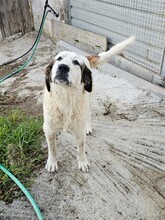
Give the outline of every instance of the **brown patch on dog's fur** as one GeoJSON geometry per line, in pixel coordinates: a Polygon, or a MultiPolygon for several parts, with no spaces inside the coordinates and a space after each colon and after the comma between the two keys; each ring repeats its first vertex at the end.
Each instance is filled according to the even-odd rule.
{"type": "Polygon", "coordinates": [[[50,92],[50,88],[51,76],[51,72],[54,62],[55,61],[51,61],[51,62],[46,68],[45,74],[46,76],[45,81],[46,79],[46,86],[48,91],[50,92]]]}
{"type": "Polygon", "coordinates": [[[101,58],[97,55],[90,55],[92,56],[87,56],[88,61],[90,62],[91,68],[95,68],[97,66],[98,60],[101,58]]]}

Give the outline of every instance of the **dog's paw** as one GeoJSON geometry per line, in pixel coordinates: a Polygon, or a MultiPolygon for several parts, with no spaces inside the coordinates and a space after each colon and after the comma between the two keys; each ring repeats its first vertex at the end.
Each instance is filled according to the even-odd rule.
{"type": "Polygon", "coordinates": [[[81,160],[78,161],[78,167],[81,171],[86,172],[88,172],[90,167],[90,165],[88,161],[87,162],[87,158],[86,160],[82,161],[84,160],[79,161],[81,160]]]}
{"type": "Polygon", "coordinates": [[[86,131],[86,135],[92,135],[92,129],[91,128],[87,128],[86,131]]]}
{"type": "Polygon", "coordinates": [[[92,134],[92,130],[91,123],[87,122],[86,127],[86,133],[87,135],[91,135],[92,134]]]}
{"type": "Polygon", "coordinates": [[[56,159],[51,157],[52,158],[48,158],[47,163],[45,167],[48,172],[55,172],[56,171],[57,173],[58,169],[57,160],[56,159]]]}

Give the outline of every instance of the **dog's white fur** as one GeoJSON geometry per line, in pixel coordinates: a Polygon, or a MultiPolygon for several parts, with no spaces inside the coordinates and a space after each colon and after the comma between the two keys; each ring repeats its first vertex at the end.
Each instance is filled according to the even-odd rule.
{"type": "Polygon", "coordinates": [[[92,131],[91,125],[90,100],[89,92],[91,92],[92,86],[91,69],[110,60],[111,57],[119,53],[129,45],[133,43],[135,39],[134,37],[131,37],[116,45],[106,52],[101,53],[97,56],[90,56],[86,57],[78,55],[72,52],[65,51],[60,53],[56,56],[54,61],[47,67],[46,72],[46,82],[47,88],[45,85],[43,106],[44,114],[44,123],[43,127],[48,145],[48,158],[46,168],[49,172],[53,172],[58,170],[57,159],[57,155],[56,136],[59,131],[63,130],[71,132],[76,135],[77,143],[77,154],[78,166],[83,172],[87,172],[89,168],[89,163],[86,156],[85,147],[86,131],[89,135],[92,131]],[[69,71],[67,73],[67,82],[60,79],[58,77],[56,78],[58,70],[60,65],[69,67],[69,71]]]}

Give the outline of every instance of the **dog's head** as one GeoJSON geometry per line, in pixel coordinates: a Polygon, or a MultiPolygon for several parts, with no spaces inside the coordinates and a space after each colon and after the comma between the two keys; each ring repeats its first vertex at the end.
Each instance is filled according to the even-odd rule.
{"type": "Polygon", "coordinates": [[[95,56],[95,55],[88,56],[86,57],[78,55],[75,53],[67,51],[60,52],[51,63],[47,66],[46,71],[46,83],[48,91],[50,92],[51,87],[51,83],[53,83],[66,86],[72,86],[77,87],[82,84],[83,84],[85,90],[89,92],[93,91],[92,90],[92,78],[90,68],[96,68],[97,66],[109,61],[111,58],[113,56],[120,53],[124,49],[135,41],[135,38],[136,37],[132,36],[127,39],[117,44],[109,50],[105,52],[103,52],[95,56]]]}
{"type": "Polygon", "coordinates": [[[82,84],[87,92],[91,92],[92,90],[92,74],[90,70],[90,63],[87,58],[76,54],[76,53],[71,52],[67,51],[63,51],[56,55],[55,59],[47,66],[46,71],[46,83],[47,89],[50,93],[51,87],[51,83],[54,83],[59,85],[68,86],[72,86],[77,87],[82,84]]]}

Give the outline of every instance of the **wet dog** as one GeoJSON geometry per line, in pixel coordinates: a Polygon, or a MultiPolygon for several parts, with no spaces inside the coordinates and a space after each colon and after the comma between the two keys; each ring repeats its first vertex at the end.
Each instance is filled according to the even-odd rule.
{"type": "Polygon", "coordinates": [[[109,61],[113,55],[118,54],[128,46],[133,43],[135,39],[134,37],[130,37],[124,41],[117,44],[108,51],[100,53],[96,56],[89,56],[85,57],[77,54],[73,52],[65,51],[61,52],[55,56],[54,60],[47,66],[46,71],[46,84],[44,92],[43,110],[44,112],[44,123],[43,127],[45,134],[48,146],[48,158],[46,168],[49,172],[53,172],[58,170],[57,159],[57,155],[56,136],[58,132],[62,130],[71,132],[76,136],[77,142],[77,155],[78,165],[79,169],[87,173],[90,166],[85,152],[86,133],[91,134],[92,133],[91,122],[90,99],[90,94],[92,91],[92,74],[91,69],[109,61]]]}

